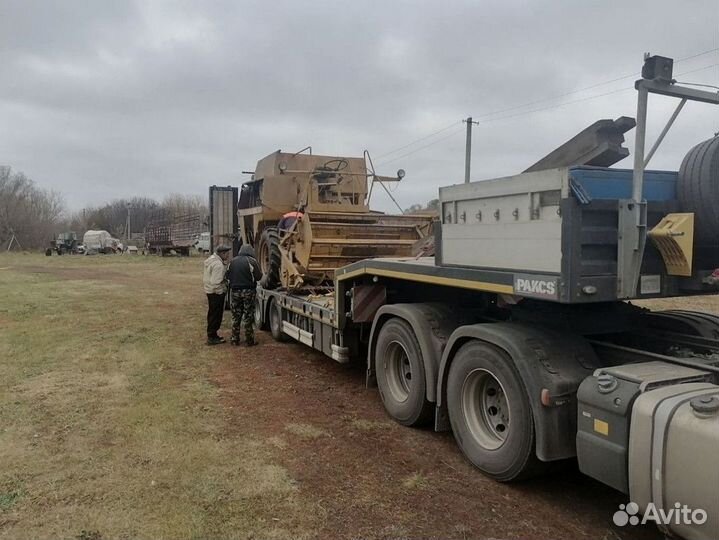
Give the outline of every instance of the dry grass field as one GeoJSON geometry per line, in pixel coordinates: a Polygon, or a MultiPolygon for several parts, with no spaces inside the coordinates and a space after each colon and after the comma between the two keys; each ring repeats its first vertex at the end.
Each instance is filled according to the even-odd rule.
{"type": "MultiPolygon", "coordinates": [[[[341,366],[300,345],[275,343],[263,332],[257,348],[205,347],[203,339],[204,298],[201,288],[201,260],[148,257],[46,257],[34,254],[0,254],[0,539],[69,538],[87,540],[127,539],[284,538],[658,538],[653,528],[622,531],[611,526],[611,515],[624,497],[570,470],[557,476],[515,485],[498,485],[479,474],[462,458],[450,435],[403,428],[387,419],[375,390],[364,388],[363,366],[341,366]]],[[[704,299],[697,306],[715,312],[717,301],[704,299]]]]}
{"type": "Polygon", "coordinates": [[[0,538],[173,538],[286,537],[304,534],[313,512],[300,505],[296,487],[287,471],[269,459],[269,445],[250,436],[227,437],[226,412],[220,409],[218,390],[211,382],[213,363],[219,353],[201,342],[201,295],[198,260],[85,257],[16,256],[0,258],[0,422],[0,538]]]}

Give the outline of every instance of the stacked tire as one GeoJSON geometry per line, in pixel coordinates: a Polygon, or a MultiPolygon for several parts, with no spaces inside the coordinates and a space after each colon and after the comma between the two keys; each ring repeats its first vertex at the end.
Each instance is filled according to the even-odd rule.
{"type": "Polygon", "coordinates": [[[697,145],[690,150],[685,157],[680,168],[677,189],[677,194],[682,212],[693,212],[695,216],[695,240],[700,245],[716,245],[719,238],[719,135],[697,145]]]}

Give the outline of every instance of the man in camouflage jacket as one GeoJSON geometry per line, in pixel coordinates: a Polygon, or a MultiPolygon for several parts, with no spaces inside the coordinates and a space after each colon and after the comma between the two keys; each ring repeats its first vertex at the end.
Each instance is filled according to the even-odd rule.
{"type": "Polygon", "coordinates": [[[256,289],[256,283],[260,280],[262,273],[252,247],[248,245],[243,245],[238,254],[230,263],[227,273],[230,288],[232,317],[233,322],[232,329],[231,344],[240,345],[240,333],[242,324],[244,324],[245,341],[248,346],[252,346],[256,344],[254,337],[254,312],[256,289]]]}

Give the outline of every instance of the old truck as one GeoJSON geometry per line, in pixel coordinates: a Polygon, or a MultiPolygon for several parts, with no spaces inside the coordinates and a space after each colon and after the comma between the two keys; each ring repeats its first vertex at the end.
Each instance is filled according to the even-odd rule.
{"type": "Polygon", "coordinates": [[[78,240],[77,233],[73,232],[64,232],[58,234],[50,243],[50,250],[55,251],[58,255],[69,254],[78,254],[78,240]]]}
{"type": "MultiPolygon", "coordinates": [[[[692,539],[715,539],[719,524],[719,316],[686,310],[651,311],[635,304],[637,300],[716,294],[719,286],[719,138],[714,137],[690,149],[679,171],[646,170],[646,165],[687,99],[719,105],[719,94],[679,85],[672,79],[672,59],[647,56],[639,81],[633,170],[609,167],[626,155],[621,134],[633,126],[634,120],[602,121],[520,175],[439,188],[440,221],[434,231],[436,257],[365,258],[338,267],[326,287],[257,288],[256,323],[281,342],[292,338],[340,362],[366,361],[367,384],[377,387],[388,415],[405,426],[431,426],[438,431],[451,430],[461,451],[481,472],[499,481],[518,480],[544,471],[550,462],[576,458],[582,472],[626,494],[639,511],[688,509],[698,520],[659,524],[666,532],[692,539]],[[652,149],[645,154],[648,94],[670,95],[682,101],[652,149]]],[[[249,206],[240,204],[240,221],[249,206]]]]}

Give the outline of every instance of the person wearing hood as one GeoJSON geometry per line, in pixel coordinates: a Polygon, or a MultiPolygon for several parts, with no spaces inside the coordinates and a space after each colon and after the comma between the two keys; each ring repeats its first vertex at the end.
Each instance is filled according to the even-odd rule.
{"type": "Polygon", "coordinates": [[[249,245],[243,245],[238,254],[230,263],[227,273],[230,288],[232,321],[232,332],[231,343],[239,346],[241,329],[243,322],[246,345],[251,346],[257,345],[254,336],[254,317],[256,286],[262,275],[259,264],[255,257],[254,249],[249,245]]]}
{"type": "Polygon", "coordinates": [[[216,248],[215,253],[206,259],[204,263],[204,277],[203,279],[204,289],[208,299],[207,328],[207,345],[214,345],[226,342],[217,333],[221,326],[224,310],[227,287],[225,279],[226,267],[226,263],[229,258],[230,252],[230,247],[225,245],[221,245],[216,248]]]}

